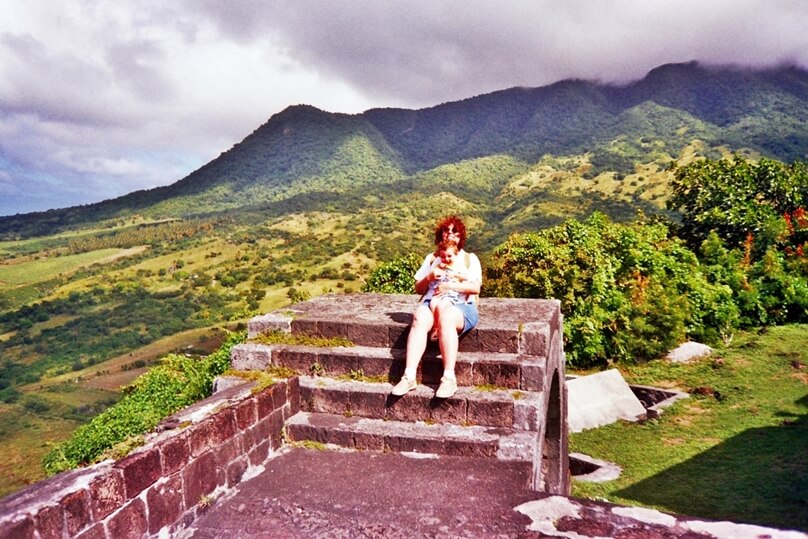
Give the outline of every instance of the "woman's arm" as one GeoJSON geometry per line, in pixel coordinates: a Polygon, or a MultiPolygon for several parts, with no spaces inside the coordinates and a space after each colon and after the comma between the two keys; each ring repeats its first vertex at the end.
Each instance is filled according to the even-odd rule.
{"type": "Polygon", "coordinates": [[[426,293],[432,281],[441,277],[443,272],[436,267],[439,263],[441,259],[435,258],[433,254],[428,254],[421,266],[414,276],[415,282],[415,292],[420,295],[422,295],[426,293]]]}

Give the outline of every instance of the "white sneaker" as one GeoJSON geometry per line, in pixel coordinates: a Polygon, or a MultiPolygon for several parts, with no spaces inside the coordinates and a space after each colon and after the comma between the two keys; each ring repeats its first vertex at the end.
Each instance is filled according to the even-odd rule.
{"type": "Polygon", "coordinates": [[[446,377],[442,377],[440,386],[435,394],[435,397],[441,399],[446,399],[454,395],[457,390],[457,383],[455,379],[448,378],[446,377]]]}
{"type": "Polygon", "coordinates": [[[391,394],[395,396],[402,396],[409,392],[413,390],[417,387],[417,383],[415,379],[410,379],[406,376],[402,376],[401,380],[392,388],[391,394]]]}

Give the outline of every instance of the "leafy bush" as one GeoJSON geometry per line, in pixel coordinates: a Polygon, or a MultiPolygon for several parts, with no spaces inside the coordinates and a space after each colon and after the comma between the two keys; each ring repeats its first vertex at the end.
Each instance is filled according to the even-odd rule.
{"type": "MultiPolygon", "coordinates": [[[[715,161],[707,159],[700,160],[678,169],[672,182],[673,194],[667,206],[682,213],[682,222],[678,235],[687,241],[691,248],[696,249],[706,240],[710,232],[714,231],[732,248],[742,248],[751,239],[754,254],[759,255],[783,237],[790,216],[808,204],[808,163],[798,161],[791,165],[768,159],[762,159],[756,164],[737,157],[715,161]]],[[[794,237],[799,245],[805,239],[794,237]]]]}
{"type": "Polygon", "coordinates": [[[371,272],[365,284],[361,290],[365,292],[391,293],[397,293],[410,294],[414,293],[414,276],[422,263],[423,259],[415,254],[410,254],[381,264],[371,272]]]}
{"type": "Polygon", "coordinates": [[[213,379],[229,367],[230,348],[246,339],[246,334],[239,333],[230,335],[218,350],[200,360],[174,354],[162,358],[160,364],[141,376],[129,387],[120,401],[75,431],[70,439],[54,447],[43,459],[44,468],[50,475],[92,462],[107,450],[129,438],[149,431],[170,414],[211,394],[213,379]]]}
{"type": "Polygon", "coordinates": [[[702,273],[696,256],[677,239],[670,237],[668,228],[662,224],[614,224],[603,214],[596,213],[584,222],[570,220],[559,226],[539,232],[513,236],[495,251],[484,285],[484,294],[509,297],[558,298],[565,316],[565,348],[570,364],[581,367],[655,358],[684,339],[687,334],[714,335],[733,329],[738,314],[732,305],[730,289],[722,284],[710,283],[702,273]]]}

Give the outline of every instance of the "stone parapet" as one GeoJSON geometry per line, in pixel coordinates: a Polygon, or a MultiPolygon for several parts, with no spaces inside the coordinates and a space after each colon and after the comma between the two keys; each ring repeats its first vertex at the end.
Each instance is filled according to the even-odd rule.
{"type": "Polygon", "coordinates": [[[296,377],[276,384],[255,394],[251,390],[253,384],[245,384],[222,391],[166,419],[154,433],[148,436],[145,444],[117,462],[111,460],[59,474],[0,500],[0,539],[21,539],[43,537],[87,537],[117,539],[124,537],[155,536],[162,533],[171,535],[192,522],[207,509],[210,500],[233,488],[242,480],[260,471],[267,458],[281,447],[283,422],[299,411],[299,385],[296,377]]]}
{"type": "Polygon", "coordinates": [[[262,370],[274,365],[290,368],[302,376],[302,413],[287,424],[289,437],[301,441],[307,439],[355,448],[385,451],[430,451],[449,455],[466,454],[495,457],[530,445],[532,488],[556,494],[569,493],[566,415],[567,395],[564,383],[563,320],[558,300],[507,298],[482,298],[479,304],[479,324],[460,339],[454,370],[459,388],[455,396],[444,401],[433,396],[445,368],[436,342],[429,342],[416,374],[417,388],[400,398],[390,398],[391,385],[403,376],[407,337],[418,296],[397,294],[332,294],[321,296],[254,319],[249,322],[249,335],[254,337],[267,332],[289,332],[292,338],[281,340],[295,344],[243,344],[232,349],[232,364],[235,369],[262,370]],[[490,429],[477,441],[458,439],[442,445],[434,437],[452,431],[451,427],[466,429],[490,429]],[[310,337],[351,341],[351,346],[312,346],[310,337]],[[384,435],[385,428],[392,429],[395,422],[426,425],[396,427],[397,434],[384,435]],[[347,379],[368,380],[368,384],[343,382],[347,379]],[[497,443],[487,439],[497,435],[497,443]],[[316,374],[315,381],[305,377],[316,374]]]}

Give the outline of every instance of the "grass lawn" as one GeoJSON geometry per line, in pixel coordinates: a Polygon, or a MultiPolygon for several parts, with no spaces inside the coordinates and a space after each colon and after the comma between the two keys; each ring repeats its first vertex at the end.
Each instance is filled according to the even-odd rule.
{"type": "Polygon", "coordinates": [[[0,282],[10,286],[34,283],[53,278],[63,273],[69,273],[93,263],[110,261],[119,256],[126,256],[142,251],[142,247],[127,249],[114,248],[97,250],[79,254],[28,260],[24,262],[0,265],[0,282]]]}
{"type": "Polygon", "coordinates": [[[45,474],[42,467],[42,459],[51,449],[51,444],[64,441],[80,423],[59,418],[29,412],[19,405],[0,404],[0,453],[3,457],[0,461],[0,497],[10,494],[44,478],[45,474]]]}
{"type": "Polygon", "coordinates": [[[623,422],[571,435],[570,450],[613,462],[624,468],[620,478],[606,483],[574,483],[573,496],[606,499],[614,503],[651,507],[666,511],[713,519],[724,519],[783,528],[808,530],[808,325],[790,325],[736,336],[729,346],[718,350],[711,356],[686,365],[659,361],[619,369],[629,383],[681,389],[691,393],[691,398],[679,401],[658,419],[639,424],[623,422]]]}

